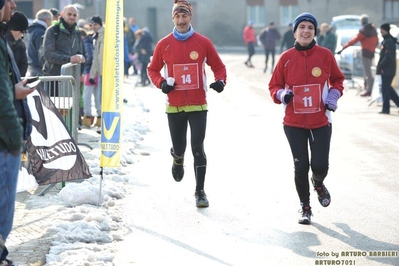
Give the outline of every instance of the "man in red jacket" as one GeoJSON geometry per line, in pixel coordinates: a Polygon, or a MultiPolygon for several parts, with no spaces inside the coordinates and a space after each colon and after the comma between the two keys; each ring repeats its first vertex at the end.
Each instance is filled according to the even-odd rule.
{"type": "Polygon", "coordinates": [[[343,46],[342,50],[338,52],[338,54],[348,47],[351,46],[360,41],[361,45],[362,55],[362,59],[364,71],[365,79],[365,84],[366,92],[360,95],[363,96],[369,96],[371,95],[374,79],[371,70],[372,60],[374,56],[375,50],[378,44],[378,36],[377,31],[374,25],[369,22],[369,16],[365,14],[360,16],[360,21],[363,27],[359,31],[359,33],[345,44],[343,46]]]}
{"type": "Polygon", "coordinates": [[[152,83],[166,94],[167,100],[166,110],[172,142],[171,154],[173,158],[172,175],[176,182],[180,182],[184,174],[184,157],[187,141],[187,125],[190,124],[191,136],[191,148],[194,158],[194,170],[196,182],[195,197],[197,207],[208,207],[209,203],[204,190],[204,185],[207,161],[204,149],[204,143],[208,108],[206,99],[207,85],[206,81],[205,64],[209,65],[214,74],[214,82],[210,84],[210,87],[220,93],[224,88],[226,81],[226,69],[210,39],[194,31],[190,23],[192,19],[192,7],[186,0],[176,0],[172,9],[172,19],[175,26],[172,33],[160,40],[155,47],[152,60],[148,68],[148,73],[152,83]],[[164,77],[159,73],[164,68],[164,77]]]}
{"type": "Polygon", "coordinates": [[[251,60],[252,57],[255,53],[256,38],[255,33],[253,26],[254,22],[253,20],[249,20],[247,26],[244,28],[243,33],[243,38],[244,42],[247,47],[248,51],[248,58],[245,62],[245,64],[249,67],[253,68],[253,66],[251,60]]]}

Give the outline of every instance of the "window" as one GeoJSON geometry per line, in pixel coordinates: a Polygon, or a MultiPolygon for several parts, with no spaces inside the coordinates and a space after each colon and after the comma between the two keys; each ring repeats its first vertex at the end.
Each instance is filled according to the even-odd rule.
{"type": "Polygon", "coordinates": [[[293,22],[296,17],[298,14],[298,5],[280,5],[280,24],[283,25],[288,25],[289,22],[293,22]]]}
{"type": "Polygon", "coordinates": [[[247,6],[247,16],[248,20],[253,20],[256,26],[257,25],[265,25],[265,15],[264,0],[246,0],[247,6]]]}
{"type": "Polygon", "coordinates": [[[389,20],[398,19],[399,17],[399,0],[384,0],[384,19],[389,20]]]}

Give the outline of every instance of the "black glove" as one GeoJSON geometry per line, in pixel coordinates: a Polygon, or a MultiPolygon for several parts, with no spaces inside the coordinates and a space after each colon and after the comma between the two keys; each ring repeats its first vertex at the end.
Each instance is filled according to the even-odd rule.
{"type": "Polygon", "coordinates": [[[168,85],[166,80],[162,82],[161,87],[162,92],[166,94],[170,93],[174,88],[174,86],[172,86],[168,85]]]}
{"type": "Polygon", "coordinates": [[[90,84],[95,85],[96,83],[94,79],[92,78],[90,78],[89,81],[90,84]]]}
{"type": "Polygon", "coordinates": [[[287,103],[289,103],[294,96],[293,92],[291,91],[289,91],[284,97],[284,101],[287,103]]]}
{"type": "Polygon", "coordinates": [[[292,90],[288,89],[280,89],[277,93],[277,97],[283,104],[288,105],[293,97],[294,97],[292,90]]]}
{"type": "Polygon", "coordinates": [[[343,49],[339,50],[341,51],[336,52],[337,55],[340,55],[342,53],[343,49]]]}
{"type": "Polygon", "coordinates": [[[218,92],[219,93],[223,91],[225,86],[225,84],[223,80],[218,80],[220,81],[217,81],[213,83],[210,84],[210,88],[211,88],[218,92]]]}

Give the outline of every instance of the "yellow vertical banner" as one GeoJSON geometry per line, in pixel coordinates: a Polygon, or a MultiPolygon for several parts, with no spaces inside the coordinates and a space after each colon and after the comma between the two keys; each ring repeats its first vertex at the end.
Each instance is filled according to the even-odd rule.
{"type": "Polygon", "coordinates": [[[123,0],[108,0],[106,3],[106,12],[104,42],[104,47],[102,77],[102,101],[101,106],[102,110],[101,119],[102,117],[101,130],[101,144],[100,167],[116,167],[120,166],[121,143],[121,125],[123,101],[121,97],[123,97],[124,51],[123,18],[123,0]]]}

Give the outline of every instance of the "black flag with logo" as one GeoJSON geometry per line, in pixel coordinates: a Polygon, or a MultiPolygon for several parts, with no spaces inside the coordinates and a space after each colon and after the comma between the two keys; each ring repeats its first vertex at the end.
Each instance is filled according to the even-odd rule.
{"type": "Polygon", "coordinates": [[[77,145],[67,128],[66,124],[45,90],[38,86],[35,91],[28,96],[28,104],[32,114],[33,126],[31,135],[27,142],[27,150],[29,155],[31,170],[39,185],[44,185],[62,182],[89,178],[91,175],[88,166],[77,145]]]}

